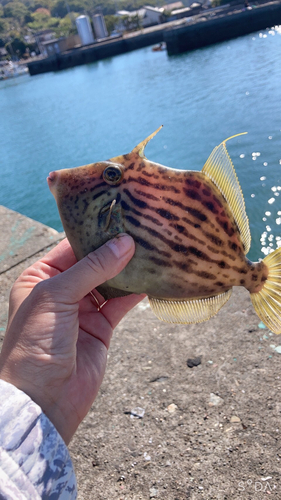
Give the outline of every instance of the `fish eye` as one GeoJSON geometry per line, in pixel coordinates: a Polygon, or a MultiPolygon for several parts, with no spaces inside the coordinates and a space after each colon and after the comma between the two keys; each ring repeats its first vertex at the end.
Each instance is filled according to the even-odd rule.
{"type": "Polygon", "coordinates": [[[105,168],[105,170],[103,172],[103,178],[108,184],[115,185],[119,183],[122,180],[123,176],[123,172],[121,169],[121,168],[116,165],[112,165],[105,168]]]}

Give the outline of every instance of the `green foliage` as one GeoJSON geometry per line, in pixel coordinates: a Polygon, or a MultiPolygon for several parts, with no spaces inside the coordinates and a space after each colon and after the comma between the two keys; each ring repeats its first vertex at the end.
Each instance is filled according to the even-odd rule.
{"type": "Polygon", "coordinates": [[[28,10],[26,6],[21,2],[20,2],[15,1],[7,3],[4,7],[4,17],[13,18],[19,21],[21,21],[28,12],[28,10]]]}
{"type": "Polygon", "coordinates": [[[120,20],[120,17],[113,15],[105,15],[104,18],[107,30],[110,35],[113,31],[114,31],[116,26],[120,20]]]}
{"type": "Polygon", "coordinates": [[[26,25],[32,30],[37,31],[46,29],[56,27],[58,26],[60,21],[58,18],[50,17],[48,14],[39,12],[34,12],[36,13],[31,14],[32,22],[30,22],[26,25]]]}
{"type": "Polygon", "coordinates": [[[65,36],[65,37],[69,36],[73,34],[76,34],[75,19],[79,14],[70,12],[72,13],[66,15],[63,19],[60,19],[59,24],[55,31],[58,37],[59,36],[65,36]]]}
{"type": "Polygon", "coordinates": [[[130,31],[137,30],[141,28],[141,21],[137,13],[136,15],[132,16],[127,16],[129,15],[123,16],[122,17],[122,22],[126,30],[126,31],[130,31]]]}
{"type": "Polygon", "coordinates": [[[12,42],[7,43],[5,47],[11,56],[16,55],[20,57],[25,53],[26,49],[26,45],[22,39],[20,38],[22,37],[15,37],[12,42]]]}
{"type": "Polygon", "coordinates": [[[7,24],[3,18],[0,18],[0,32],[1,34],[6,32],[7,30],[7,24]]]}
{"type": "MultiPolygon", "coordinates": [[[[67,15],[68,12],[65,0],[59,0],[55,1],[51,11],[52,16],[63,18],[67,15]]],[[[69,0],[68,3],[69,8],[71,12],[74,12],[83,13],[88,11],[89,5],[87,4],[87,0],[69,0]]]]}
{"type": "Polygon", "coordinates": [[[55,1],[53,0],[35,0],[34,3],[33,10],[35,10],[39,8],[45,8],[51,11],[54,5],[55,1]]]}
{"type": "MultiPolygon", "coordinates": [[[[116,27],[120,22],[120,17],[115,16],[116,9],[123,10],[134,11],[146,4],[153,6],[165,4],[166,0],[149,0],[145,2],[141,0],[67,0],[67,4],[65,0],[0,0],[0,35],[5,45],[12,43],[12,47],[10,51],[21,55],[25,52],[26,45],[24,41],[24,36],[49,28],[53,29],[57,36],[66,36],[77,33],[75,25],[75,18],[81,14],[87,14],[90,16],[98,12],[103,13],[108,32],[112,33],[116,27]],[[47,9],[51,13],[51,17],[45,12],[35,12],[41,8],[47,9]]],[[[128,30],[141,29],[141,23],[139,17],[128,18],[125,22],[128,30]]],[[[216,1],[225,1],[223,0],[213,0],[216,1]]]]}

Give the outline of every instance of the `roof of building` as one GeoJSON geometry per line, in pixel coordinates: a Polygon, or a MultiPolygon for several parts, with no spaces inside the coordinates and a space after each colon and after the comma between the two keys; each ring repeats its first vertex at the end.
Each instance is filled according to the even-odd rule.
{"type": "Polygon", "coordinates": [[[183,3],[181,1],[177,1],[179,2],[176,2],[164,5],[163,8],[164,10],[168,11],[172,11],[176,9],[179,9],[184,7],[183,3]]]}
{"type": "Polygon", "coordinates": [[[116,15],[119,16],[124,17],[122,16],[127,16],[131,18],[137,15],[142,18],[143,17],[145,16],[145,8],[140,8],[140,9],[133,11],[119,10],[121,11],[116,12],[116,15]]]}
{"type": "Polygon", "coordinates": [[[178,14],[190,12],[192,9],[189,7],[183,7],[185,8],[177,9],[173,10],[171,13],[171,15],[176,15],[178,14]]]}
{"type": "Polygon", "coordinates": [[[34,34],[35,37],[47,34],[54,33],[54,29],[47,29],[39,31],[34,34]]]}
{"type": "Polygon", "coordinates": [[[164,9],[162,6],[161,8],[149,6],[144,6],[144,9],[147,10],[148,10],[159,13],[160,14],[162,14],[164,10],[164,9]]]}
{"type": "Polygon", "coordinates": [[[43,46],[51,45],[55,43],[58,43],[63,37],[61,38],[55,38],[47,41],[41,42],[43,46]]]}

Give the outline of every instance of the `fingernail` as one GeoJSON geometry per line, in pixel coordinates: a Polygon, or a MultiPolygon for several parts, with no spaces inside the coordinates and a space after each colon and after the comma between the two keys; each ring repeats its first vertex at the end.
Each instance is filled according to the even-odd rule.
{"type": "Polygon", "coordinates": [[[127,254],[132,248],[133,244],[133,238],[126,234],[121,234],[119,235],[113,239],[107,242],[106,245],[110,248],[117,258],[120,258],[127,254]]]}

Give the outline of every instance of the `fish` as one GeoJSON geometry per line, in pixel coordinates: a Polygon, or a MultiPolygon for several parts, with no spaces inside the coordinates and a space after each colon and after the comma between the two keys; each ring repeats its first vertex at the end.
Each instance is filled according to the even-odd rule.
{"type": "Polygon", "coordinates": [[[98,290],[105,300],[130,294],[147,294],[151,308],[158,318],[166,322],[184,324],[204,322],[213,317],[230,298],[233,286],[242,286],[248,290],[257,315],[272,332],[281,334],[281,247],[257,262],[251,262],[246,256],[250,248],[251,238],[243,194],[233,164],[226,147],[226,142],[236,136],[226,139],[212,151],[201,172],[171,168],[148,160],[144,153],[145,146],[159,132],[160,128],[135,147],[130,153],[83,166],[51,172],[47,180],[51,191],[55,198],[64,230],[77,259],[81,259],[120,233],[126,233],[132,236],[135,242],[135,255],[120,274],[101,285],[98,290]]]}

